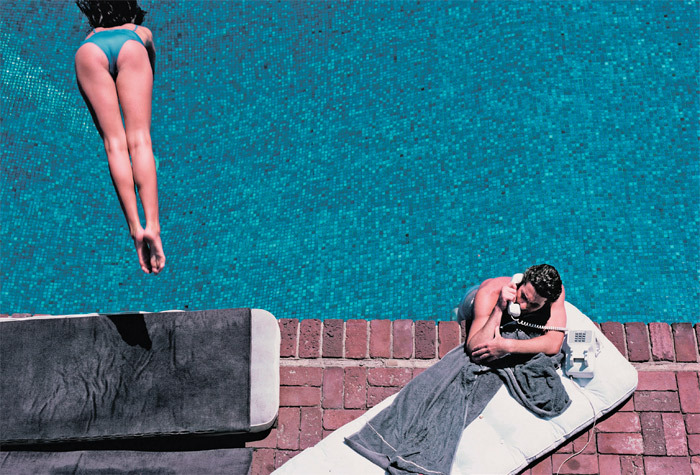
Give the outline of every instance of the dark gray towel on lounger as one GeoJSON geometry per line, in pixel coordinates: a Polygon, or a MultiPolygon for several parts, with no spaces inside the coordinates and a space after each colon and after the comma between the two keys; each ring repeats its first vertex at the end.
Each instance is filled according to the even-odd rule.
{"type": "MultiPolygon", "coordinates": [[[[356,451],[392,474],[422,473],[427,474],[449,474],[454,456],[464,428],[480,414],[505,381],[511,394],[528,409],[541,417],[560,415],[571,403],[555,368],[562,360],[562,354],[550,358],[541,353],[531,358],[507,357],[499,361],[498,367],[488,367],[472,363],[461,344],[433,366],[416,377],[399,393],[391,405],[375,416],[359,431],[346,439],[346,443],[356,451]]],[[[502,333],[503,337],[522,339],[529,337],[526,333],[519,330],[511,333],[502,333]]]]}
{"type": "Polygon", "coordinates": [[[61,474],[70,475],[105,474],[164,475],[189,475],[200,474],[215,475],[219,474],[234,475],[247,475],[252,461],[252,449],[240,448],[202,451],[171,453],[167,452],[107,451],[47,452],[0,452],[0,473],[11,475],[61,474]]]}
{"type": "Polygon", "coordinates": [[[176,434],[209,434],[242,432],[249,429],[250,309],[42,319],[0,322],[0,441],[3,445],[88,440],[176,434]]]}

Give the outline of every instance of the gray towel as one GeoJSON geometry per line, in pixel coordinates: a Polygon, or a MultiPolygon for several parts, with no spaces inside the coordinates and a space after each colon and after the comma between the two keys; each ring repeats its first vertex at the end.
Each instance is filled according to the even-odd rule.
{"type": "Polygon", "coordinates": [[[208,434],[243,432],[249,430],[250,330],[250,308],[152,314],[43,319],[3,322],[0,326],[0,444],[9,445],[169,435],[208,434]]]}
{"type": "MultiPolygon", "coordinates": [[[[480,414],[505,381],[511,395],[528,409],[540,417],[552,417],[562,413],[571,402],[555,370],[563,355],[549,357],[541,353],[530,358],[513,356],[501,359],[496,366],[484,366],[471,362],[462,345],[447,353],[444,358],[412,380],[397,396],[391,405],[375,416],[359,431],[346,439],[346,443],[356,451],[392,474],[422,473],[427,474],[449,474],[457,447],[464,428],[480,414]]],[[[504,337],[522,339],[530,337],[518,329],[516,332],[502,333],[504,337]]]]}
{"type": "Polygon", "coordinates": [[[33,475],[38,474],[69,475],[97,475],[101,474],[126,475],[191,475],[196,474],[219,475],[249,475],[252,462],[252,448],[233,448],[201,451],[172,452],[124,451],[109,451],[93,450],[70,452],[48,452],[30,451],[0,452],[0,473],[11,475],[33,475]]]}

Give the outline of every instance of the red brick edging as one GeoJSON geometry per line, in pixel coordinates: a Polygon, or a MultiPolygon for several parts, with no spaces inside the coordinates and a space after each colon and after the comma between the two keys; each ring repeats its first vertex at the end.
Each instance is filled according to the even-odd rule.
{"type": "MultiPolygon", "coordinates": [[[[255,448],[253,474],[267,475],[302,450],[312,446],[334,430],[359,416],[385,398],[397,392],[414,377],[465,339],[464,328],[455,322],[396,320],[309,320],[281,319],[280,411],[277,424],[263,439],[245,444],[255,448]]],[[[597,473],[608,474],[700,474],[700,360],[699,356],[700,326],[687,323],[628,323],[606,322],[599,325],[604,334],[639,371],[639,385],[633,397],[618,411],[597,425],[585,450],[562,467],[561,474],[597,473]]],[[[523,472],[532,475],[553,473],[566,458],[584,447],[588,436],[586,432],[523,472]]]]}

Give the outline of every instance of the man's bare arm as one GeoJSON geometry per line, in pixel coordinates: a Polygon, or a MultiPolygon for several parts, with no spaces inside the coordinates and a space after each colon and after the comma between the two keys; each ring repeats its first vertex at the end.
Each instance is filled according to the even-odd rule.
{"type": "MultiPolygon", "coordinates": [[[[535,354],[541,352],[550,355],[554,355],[560,351],[564,336],[563,332],[555,331],[547,331],[544,335],[525,340],[504,339],[500,336],[499,324],[489,318],[481,328],[476,330],[472,337],[468,340],[467,351],[475,362],[483,363],[492,361],[511,353],[535,354]]],[[[564,306],[565,294],[562,288],[562,295],[552,304],[550,317],[547,323],[548,326],[566,327],[566,315],[564,306]]],[[[495,316],[496,310],[500,308],[497,303],[491,316],[495,316]]],[[[498,315],[498,323],[502,314],[502,309],[498,315]]]]}
{"type": "Polygon", "coordinates": [[[497,331],[500,325],[504,306],[499,306],[499,301],[502,291],[502,287],[508,283],[508,278],[495,278],[484,281],[477,292],[474,302],[474,316],[467,339],[466,351],[470,354],[474,347],[480,344],[494,339],[497,331]]]}

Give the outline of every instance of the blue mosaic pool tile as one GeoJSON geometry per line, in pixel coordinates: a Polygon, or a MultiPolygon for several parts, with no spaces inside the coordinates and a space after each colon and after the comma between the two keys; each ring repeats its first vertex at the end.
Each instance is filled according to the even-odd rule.
{"type": "Polygon", "coordinates": [[[700,296],[700,213],[698,2],[675,1],[582,1],[422,2],[389,0],[364,2],[143,2],[158,50],[152,133],[158,169],[161,223],[168,262],[164,273],[154,278],[140,272],[110,180],[103,148],[75,85],[72,55],[89,28],[72,2],[0,3],[0,69],[2,199],[0,312],[72,313],[98,311],[195,309],[249,306],[268,309],[279,318],[380,318],[447,319],[467,287],[487,277],[512,274],[538,262],[550,262],[561,271],[569,300],[596,321],[699,321],[695,302],[700,296]]]}

